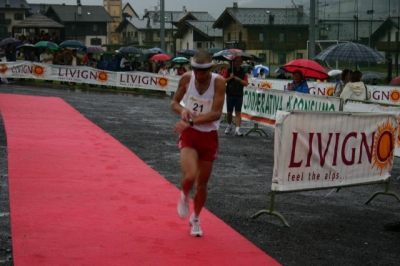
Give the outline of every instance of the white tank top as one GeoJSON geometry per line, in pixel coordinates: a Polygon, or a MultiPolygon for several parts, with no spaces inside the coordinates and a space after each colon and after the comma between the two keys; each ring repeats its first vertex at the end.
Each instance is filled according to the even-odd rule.
{"type": "MultiPolygon", "coordinates": [[[[201,95],[198,92],[195,85],[195,78],[193,70],[192,72],[190,82],[187,90],[182,100],[184,106],[190,110],[193,114],[193,118],[198,117],[207,113],[212,110],[213,101],[215,92],[214,87],[216,75],[218,74],[212,73],[210,84],[206,92],[201,95]]],[[[220,120],[218,119],[209,123],[197,125],[196,124],[192,127],[195,129],[204,132],[209,132],[214,130],[218,130],[220,122],[220,120]]]]}

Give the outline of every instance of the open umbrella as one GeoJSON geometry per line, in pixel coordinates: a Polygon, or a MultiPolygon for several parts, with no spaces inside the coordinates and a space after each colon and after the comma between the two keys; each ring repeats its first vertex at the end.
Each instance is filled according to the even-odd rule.
{"type": "Polygon", "coordinates": [[[315,61],[304,59],[298,59],[290,61],[283,66],[281,68],[287,72],[292,73],[297,70],[301,71],[304,77],[307,78],[312,78],[319,79],[323,80],[329,78],[329,76],[325,69],[315,61]]]}
{"type": "Polygon", "coordinates": [[[214,48],[210,48],[206,50],[207,53],[212,54],[216,53],[222,50],[223,49],[219,48],[213,47],[214,48]]]}
{"type": "Polygon", "coordinates": [[[14,38],[8,37],[10,38],[6,38],[0,41],[0,47],[6,46],[7,45],[11,43],[20,43],[21,41],[21,40],[14,38]]]}
{"type": "Polygon", "coordinates": [[[178,54],[185,56],[192,57],[198,52],[194,50],[190,50],[184,49],[179,51],[178,50],[178,54]]]}
{"type": "Polygon", "coordinates": [[[187,58],[183,57],[177,57],[172,60],[173,63],[184,64],[190,63],[190,62],[187,58]]]}
{"type": "Polygon", "coordinates": [[[37,48],[35,45],[31,44],[24,44],[20,45],[16,48],[18,49],[19,48],[23,48],[32,49],[37,48]]]}
{"type": "Polygon", "coordinates": [[[157,60],[162,61],[169,60],[172,58],[169,55],[165,54],[157,54],[153,55],[151,58],[150,56],[150,60],[157,60]]]}
{"type": "Polygon", "coordinates": [[[394,78],[390,81],[389,85],[400,85],[400,76],[395,78],[394,78]]]}
{"type": "Polygon", "coordinates": [[[105,52],[101,47],[97,46],[87,46],[86,51],[86,53],[100,54],[105,52]]]}
{"type": "Polygon", "coordinates": [[[328,75],[332,77],[332,76],[336,76],[342,73],[342,70],[334,69],[335,70],[330,70],[328,73],[328,75]]]}
{"type": "Polygon", "coordinates": [[[119,51],[121,53],[138,54],[142,54],[141,50],[138,49],[138,48],[131,46],[127,46],[120,48],[119,51]]]}
{"type": "Polygon", "coordinates": [[[379,80],[382,78],[378,75],[373,73],[369,73],[362,76],[362,81],[367,82],[369,82],[375,79],[378,80],[379,80]]]}
{"type": "Polygon", "coordinates": [[[39,48],[49,48],[51,50],[58,50],[59,48],[59,47],[56,43],[48,41],[40,41],[36,43],[35,46],[39,48]]]}
{"type": "Polygon", "coordinates": [[[255,65],[253,70],[252,73],[255,77],[258,73],[259,75],[260,70],[263,69],[265,74],[269,73],[269,68],[266,66],[264,66],[260,64],[261,65],[255,65]]]}
{"type": "Polygon", "coordinates": [[[239,49],[227,49],[216,53],[212,56],[213,59],[222,61],[227,60],[231,61],[232,60],[236,57],[240,56],[241,57],[244,59],[252,60],[253,58],[251,55],[239,49]]]}
{"type": "Polygon", "coordinates": [[[365,45],[356,43],[349,42],[347,43],[342,43],[330,46],[318,54],[314,59],[327,60],[337,61],[358,62],[382,62],[387,61],[384,56],[383,56],[378,52],[370,47],[365,45]]]}
{"type": "Polygon", "coordinates": [[[164,54],[165,53],[161,48],[157,47],[153,47],[153,48],[148,49],[154,51],[157,53],[163,53],[164,54]]]}
{"type": "Polygon", "coordinates": [[[86,47],[83,43],[77,40],[67,40],[63,42],[58,45],[63,48],[74,48],[79,49],[77,48],[82,48],[86,47]]]}
{"type": "Polygon", "coordinates": [[[228,69],[230,67],[228,63],[226,62],[222,62],[224,63],[219,63],[215,64],[212,66],[212,70],[221,71],[224,67],[224,69],[228,69]]]}
{"type": "Polygon", "coordinates": [[[280,67],[276,69],[275,72],[277,74],[285,74],[289,72],[287,72],[283,69],[280,67]]]}

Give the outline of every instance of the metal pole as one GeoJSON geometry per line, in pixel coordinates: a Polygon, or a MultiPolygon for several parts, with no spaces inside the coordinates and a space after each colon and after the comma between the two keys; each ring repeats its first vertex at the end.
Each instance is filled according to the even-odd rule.
{"type": "Polygon", "coordinates": [[[315,0],[310,0],[310,19],[309,38],[309,53],[308,58],[310,59],[314,59],[315,55],[315,0]]]}
{"type": "Polygon", "coordinates": [[[165,50],[165,0],[160,0],[160,33],[161,47],[160,47],[164,52],[165,50]]]}
{"type": "Polygon", "coordinates": [[[75,17],[74,15],[75,21],[74,25],[75,35],[75,40],[77,40],[77,24],[76,26],[77,22],[76,24],[77,20],[77,12],[74,13],[75,17]]]}

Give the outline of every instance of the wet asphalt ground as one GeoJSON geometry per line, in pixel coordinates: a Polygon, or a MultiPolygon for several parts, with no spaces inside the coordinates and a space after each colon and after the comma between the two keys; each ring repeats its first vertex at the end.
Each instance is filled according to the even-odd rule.
{"type": "MultiPolygon", "coordinates": [[[[284,265],[398,265],[400,260],[400,232],[385,231],[384,224],[400,220],[400,204],[394,197],[378,196],[368,205],[363,204],[375,191],[384,189],[384,185],[374,185],[334,190],[325,190],[277,195],[275,209],[285,217],[292,227],[286,229],[276,217],[264,215],[254,220],[250,217],[259,210],[268,208],[269,204],[268,192],[270,188],[273,165],[273,132],[271,128],[261,127],[268,133],[268,137],[253,133],[248,136],[238,137],[223,134],[226,125],[222,123],[220,130],[220,152],[209,185],[209,195],[205,207],[269,255],[284,265]]],[[[60,97],[128,148],[177,187],[180,187],[179,151],[176,146],[177,136],[172,133],[174,123],[180,118],[169,110],[171,98],[163,94],[156,95],[131,93],[120,91],[109,92],[80,87],[61,86],[38,83],[19,82],[14,84],[0,85],[0,93],[19,94],[60,97]]],[[[3,122],[0,117],[0,265],[12,265],[12,256],[7,178],[6,140],[3,122]]],[[[391,189],[400,195],[400,160],[396,158],[394,162],[391,189]]],[[[253,126],[253,122],[245,122],[244,127],[248,130],[253,126]]],[[[159,197],[162,205],[162,195],[154,195],[159,197]]]]}

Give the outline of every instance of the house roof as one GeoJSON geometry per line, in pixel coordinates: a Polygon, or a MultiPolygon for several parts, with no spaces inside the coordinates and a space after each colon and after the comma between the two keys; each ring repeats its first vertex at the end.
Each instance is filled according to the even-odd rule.
{"type": "Polygon", "coordinates": [[[9,1],[9,5],[6,6],[6,0],[0,0],[0,9],[29,9],[29,4],[25,1],[27,0],[11,0],[9,1]]]}
{"type": "Polygon", "coordinates": [[[105,9],[103,6],[94,6],[82,5],[82,15],[77,15],[77,5],[67,5],[61,4],[63,5],[50,5],[49,11],[51,8],[54,12],[62,22],[113,22],[113,19],[105,9]]]}
{"type": "Polygon", "coordinates": [[[61,24],[47,17],[40,13],[36,13],[23,20],[13,26],[13,28],[26,28],[24,29],[33,28],[64,28],[64,25],[61,24]]]}
{"type": "Polygon", "coordinates": [[[29,12],[32,14],[39,12],[45,11],[42,13],[46,13],[49,8],[51,4],[29,4],[29,8],[30,8],[29,12]],[[41,9],[43,8],[44,10],[41,9]]]}
{"type": "Polygon", "coordinates": [[[207,37],[222,37],[222,29],[214,28],[212,27],[214,22],[212,21],[203,21],[189,20],[185,23],[199,32],[203,35],[207,37]]]}
{"type": "MultiPolygon", "coordinates": [[[[144,19],[136,18],[124,18],[126,19],[122,22],[120,24],[116,29],[117,33],[123,30],[123,28],[125,28],[128,23],[132,25],[138,30],[160,30],[161,26],[161,24],[159,21],[155,21],[149,18],[142,18],[144,19]]],[[[178,29],[174,26],[169,22],[165,22],[165,30],[170,30],[172,26],[172,29],[174,30],[178,29]]]]}
{"type": "Polygon", "coordinates": [[[309,24],[309,16],[302,11],[302,9],[296,8],[226,8],[225,10],[215,22],[213,27],[223,28],[223,21],[226,16],[229,16],[237,22],[243,26],[247,26],[266,25],[270,24],[270,18],[273,18],[273,25],[296,25],[303,26],[309,24]]]}
{"type": "MultiPolygon", "coordinates": [[[[215,18],[211,16],[208,12],[202,11],[197,12],[177,11],[166,11],[164,12],[165,16],[165,21],[171,22],[171,13],[172,15],[172,22],[176,23],[181,21],[189,17],[193,18],[194,20],[205,21],[215,21],[215,18]]],[[[153,19],[155,16],[159,16],[160,11],[148,11],[144,16],[145,19],[145,17],[149,17],[153,19]]]]}
{"type": "Polygon", "coordinates": [[[129,3],[126,3],[122,9],[123,14],[125,10],[126,13],[126,10],[130,9],[130,11],[132,11],[136,17],[139,17],[135,10],[133,8],[129,3]]]}

